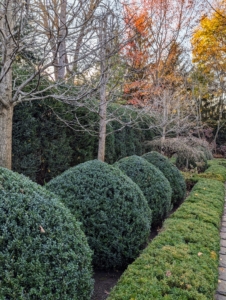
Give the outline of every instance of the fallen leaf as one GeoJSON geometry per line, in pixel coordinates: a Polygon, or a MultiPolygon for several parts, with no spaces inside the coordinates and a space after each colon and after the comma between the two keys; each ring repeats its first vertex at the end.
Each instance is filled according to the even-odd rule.
{"type": "Polygon", "coordinates": [[[109,292],[105,290],[104,293],[108,295],[111,294],[109,292]]]}
{"type": "Polygon", "coordinates": [[[45,233],[45,231],[41,225],[39,227],[41,233],[45,233]]]}
{"type": "Polygon", "coordinates": [[[198,256],[201,256],[203,253],[202,252],[198,252],[198,256]]]}
{"type": "Polygon", "coordinates": [[[222,280],[218,280],[218,283],[222,282],[220,281],[222,280]]]}
{"type": "MultiPolygon", "coordinates": [[[[211,251],[211,257],[212,259],[216,259],[217,257],[217,255],[215,251],[211,251]]],[[[221,258],[221,260],[222,260],[222,259],[221,258]]]]}
{"type": "Polygon", "coordinates": [[[192,287],[190,284],[186,284],[186,288],[189,289],[193,288],[192,287]]]}

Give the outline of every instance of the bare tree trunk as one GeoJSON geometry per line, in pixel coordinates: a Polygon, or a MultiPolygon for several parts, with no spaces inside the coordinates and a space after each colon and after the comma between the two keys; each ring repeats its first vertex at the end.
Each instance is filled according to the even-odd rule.
{"type": "Polygon", "coordinates": [[[65,40],[67,32],[66,31],[66,15],[67,1],[65,0],[61,0],[60,22],[59,35],[59,64],[58,79],[63,80],[66,72],[65,73],[66,69],[65,65],[66,63],[66,44],[65,40]]]}
{"type": "Polygon", "coordinates": [[[87,29],[90,25],[89,23],[93,16],[96,10],[97,8],[98,10],[99,4],[103,1],[101,0],[89,0],[88,8],[87,12],[84,12],[83,23],[80,28],[80,31],[76,41],[74,53],[74,57],[73,62],[74,60],[73,66],[73,70],[76,71],[77,71],[80,52],[82,46],[83,40],[86,34],[87,29]]]}
{"type": "Polygon", "coordinates": [[[164,91],[163,98],[163,125],[162,129],[161,146],[161,154],[164,154],[163,148],[164,148],[163,146],[165,141],[166,135],[166,130],[168,114],[168,110],[166,96],[166,91],[164,91]]]}
{"type": "Polygon", "coordinates": [[[99,113],[100,118],[99,131],[99,135],[98,152],[98,160],[103,161],[105,160],[105,153],[106,135],[106,113],[107,109],[106,94],[106,89],[104,85],[101,89],[101,93],[100,98],[101,96],[101,101],[99,113]]]}
{"type": "Polygon", "coordinates": [[[13,107],[12,105],[7,108],[3,107],[4,106],[0,107],[0,158],[0,166],[10,169],[11,169],[12,146],[12,125],[13,111],[13,107]]]}
{"type": "Polygon", "coordinates": [[[99,115],[100,119],[99,128],[99,133],[98,154],[98,160],[103,161],[105,160],[105,153],[106,135],[107,115],[106,117],[107,111],[107,103],[106,90],[108,79],[108,68],[107,64],[108,64],[106,53],[107,49],[106,50],[107,44],[107,34],[106,30],[107,24],[107,19],[105,18],[105,19],[100,21],[99,38],[100,43],[101,47],[100,52],[100,69],[101,73],[100,92],[100,98],[99,115]]]}
{"type": "Polygon", "coordinates": [[[0,89],[0,166],[11,169],[11,162],[12,134],[12,119],[13,115],[12,92],[12,66],[11,68],[12,61],[15,55],[14,50],[15,46],[15,42],[11,34],[13,30],[13,1],[5,1],[0,4],[0,8],[5,16],[0,18],[0,36],[1,50],[0,54],[1,56],[0,89]]]}
{"type": "Polygon", "coordinates": [[[0,166],[10,169],[11,169],[12,146],[12,132],[13,104],[11,103],[12,99],[12,71],[10,67],[8,71],[9,72],[6,72],[5,76],[0,84],[0,166]]]}
{"type": "Polygon", "coordinates": [[[54,74],[54,78],[57,82],[58,78],[58,67],[59,63],[58,60],[58,56],[56,44],[55,42],[50,40],[50,42],[53,58],[53,62],[54,74]]]}
{"type": "Polygon", "coordinates": [[[164,146],[166,135],[166,126],[163,126],[163,130],[161,140],[161,154],[164,154],[164,146]]]}
{"type": "Polygon", "coordinates": [[[219,132],[221,128],[221,124],[222,126],[221,122],[222,118],[223,110],[224,99],[222,98],[220,98],[219,107],[219,116],[217,122],[217,128],[216,132],[214,136],[213,143],[214,147],[214,151],[216,154],[217,150],[217,140],[219,132]]]}

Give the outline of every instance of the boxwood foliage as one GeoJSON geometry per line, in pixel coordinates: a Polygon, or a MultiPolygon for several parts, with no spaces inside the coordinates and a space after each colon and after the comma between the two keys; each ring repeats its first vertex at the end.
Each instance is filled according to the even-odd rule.
{"type": "Polygon", "coordinates": [[[172,190],[168,181],[160,170],[143,158],[135,155],[128,157],[124,158],[113,164],[120,169],[136,183],[141,189],[148,202],[149,206],[153,213],[153,225],[158,225],[165,217],[168,213],[171,207],[171,202],[172,190]]]}
{"type": "Polygon", "coordinates": [[[49,189],[59,195],[72,212],[82,223],[90,246],[94,251],[94,258],[93,263],[98,268],[117,268],[124,267],[138,255],[141,248],[147,240],[150,229],[151,219],[151,211],[144,196],[138,186],[129,178],[122,173],[119,169],[97,160],[93,160],[81,164],[66,171],[61,175],[50,181],[46,186],[49,189]]]}
{"type": "Polygon", "coordinates": [[[203,173],[199,173],[199,174],[187,172],[182,172],[183,175],[186,181],[187,186],[195,186],[193,185],[199,181],[199,180],[203,178],[212,179],[220,181],[224,183],[226,180],[226,160],[224,159],[215,159],[208,161],[208,169],[203,173]]]}
{"type": "Polygon", "coordinates": [[[92,253],[88,245],[87,240],[78,223],[68,210],[53,194],[34,183],[24,176],[0,167],[0,299],[24,300],[31,299],[44,299],[87,300],[91,298],[93,287],[92,272],[91,267],[92,253]]]}
{"type": "MultiPolygon", "coordinates": [[[[71,167],[92,159],[97,158],[99,118],[97,114],[84,107],[77,108],[73,113],[71,105],[54,100],[50,97],[44,100],[21,103],[15,107],[13,118],[13,124],[12,165],[14,171],[24,174],[34,181],[42,185],[71,167]],[[64,126],[65,124],[57,117],[70,123],[70,127],[64,126]],[[85,128],[90,130],[81,130],[85,128]],[[73,118],[76,114],[76,119],[73,118]],[[93,133],[92,136],[89,131],[93,133]]],[[[142,116],[142,121],[138,113],[124,106],[112,104],[108,108],[110,113],[117,115],[118,121],[109,122],[107,127],[106,150],[106,162],[112,163],[121,158],[132,154],[143,155],[143,149],[142,144],[144,140],[151,140],[154,135],[153,131],[147,130],[148,125],[151,121],[148,115],[142,116]],[[122,123],[130,123],[131,118],[140,122],[136,127],[123,126],[122,123]]]]}
{"type": "Polygon", "coordinates": [[[110,294],[108,300],[129,300],[133,299],[146,300],[164,299],[169,300],[181,299],[186,300],[213,300],[218,280],[218,270],[220,243],[219,231],[224,204],[224,195],[225,193],[224,184],[220,181],[208,179],[200,179],[193,189],[190,195],[180,207],[170,218],[166,220],[160,234],[153,240],[134,263],[130,265],[110,294]]]}
{"type": "Polygon", "coordinates": [[[184,199],[186,191],[186,184],[184,179],[182,175],[178,169],[170,162],[168,158],[155,151],[152,151],[147,153],[142,156],[145,159],[150,163],[151,163],[157,167],[164,175],[168,180],[171,186],[172,190],[172,201],[171,199],[172,204],[176,204],[180,202],[180,201],[184,199]]]}

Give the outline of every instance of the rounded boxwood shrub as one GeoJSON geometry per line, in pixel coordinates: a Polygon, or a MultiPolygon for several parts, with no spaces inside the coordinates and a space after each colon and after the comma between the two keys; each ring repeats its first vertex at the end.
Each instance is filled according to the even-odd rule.
{"type": "Polygon", "coordinates": [[[31,299],[42,299],[87,300],[91,298],[93,287],[92,272],[91,267],[92,253],[88,245],[87,240],[78,223],[67,208],[61,203],[55,195],[34,183],[24,176],[0,167],[0,299],[24,300],[31,299]]]}
{"type": "Polygon", "coordinates": [[[157,225],[162,222],[162,221],[168,213],[171,207],[171,202],[172,190],[168,181],[160,170],[143,158],[135,155],[127,157],[120,160],[113,165],[120,169],[136,183],[141,189],[148,202],[153,214],[153,224],[157,225]]]}
{"type": "Polygon", "coordinates": [[[81,221],[90,246],[94,251],[94,255],[93,264],[98,268],[117,268],[124,267],[134,259],[138,255],[141,248],[146,241],[150,231],[151,215],[151,211],[143,194],[137,185],[131,179],[126,176],[118,169],[103,162],[96,160],[83,163],[68,170],[48,183],[46,187],[60,196],[71,211],[81,221]]]}
{"type": "Polygon", "coordinates": [[[150,163],[151,163],[157,167],[164,175],[168,180],[171,186],[172,190],[172,201],[171,199],[172,204],[175,204],[179,202],[184,199],[186,191],[186,184],[184,179],[182,175],[178,169],[170,162],[168,158],[155,151],[152,151],[147,153],[142,156],[145,159],[150,163]]]}

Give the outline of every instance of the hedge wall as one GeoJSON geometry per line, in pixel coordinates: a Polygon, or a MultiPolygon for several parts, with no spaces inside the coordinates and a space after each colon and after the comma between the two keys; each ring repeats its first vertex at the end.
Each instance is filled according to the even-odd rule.
{"type": "MultiPolygon", "coordinates": [[[[190,300],[212,300],[214,296],[218,280],[218,271],[220,243],[219,231],[221,224],[221,220],[224,204],[225,189],[223,183],[214,179],[199,179],[199,181],[194,187],[190,195],[180,207],[169,219],[165,221],[164,226],[160,233],[148,246],[134,263],[129,266],[109,296],[108,300],[153,300],[160,299],[173,300],[177,299],[190,300]]],[[[224,171],[224,176],[226,176],[226,167],[224,171]]],[[[219,174],[215,174],[217,179],[219,174]]]]}
{"type": "MultiPolygon", "coordinates": [[[[67,105],[51,99],[43,101],[34,101],[30,103],[22,103],[15,107],[13,123],[13,170],[22,173],[38,183],[43,184],[66,170],[70,167],[89,160],[97,158],[98,138],[84,131],[74,123],[74,131],[68,127],[57,118],[56,114],[67,120],[73,120],[73,115],[67,105]]],[[[143,155],[141,145],[144,140],[148,139],[152,139],[154,133],[149,130],[142,130],[147,128],[146,124],[141,122],[136,128],[128,127],[122,128],[118,122],[114,121],[109,123],[107,129],[109,134],[106,140],[106,163],[112,163],[121,158],[132,154],[143,155]]],[[[89,112],[84,108],[79,108],[76,112],[77,116],[85,127],[90,128],[94,130],[98,130],[98,115],[89,112]]],[[[130,120],[130,113],[124,106],[117,110],[120,117],[124,120],[130,120]]]]}

